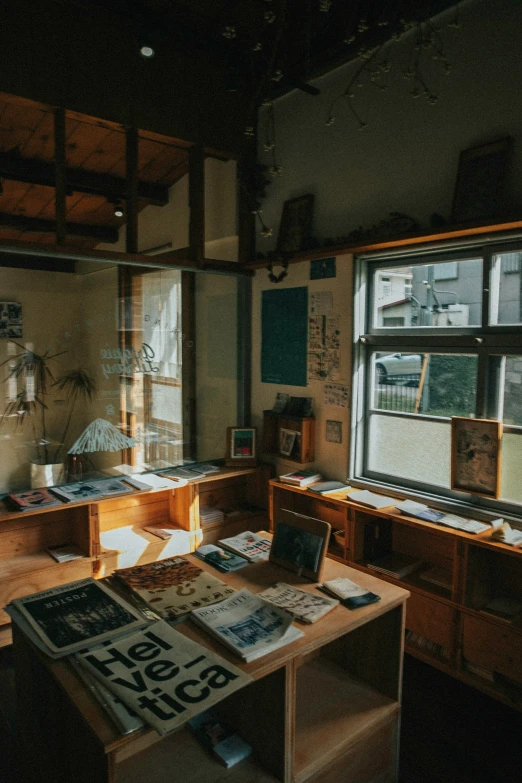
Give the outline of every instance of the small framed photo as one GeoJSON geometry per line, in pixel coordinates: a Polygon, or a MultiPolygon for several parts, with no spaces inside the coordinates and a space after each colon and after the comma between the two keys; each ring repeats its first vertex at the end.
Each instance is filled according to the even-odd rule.
{"type": "Polygon", "coordinates": [[[451,217],[452,223],[464,223],[468,221],[478,221],[502,216],[506,206],[504,201],[505,197],[504,187],[512,149],[512,140],[508,137],[487,144],[464,150],[460,154],[458,170],[454,194],[451,217]]]}
{"type": "Polygon", "coordinates": [[[291,456],[296,437],[296,431],[284,428],[280,428],[280,440],[279,449],[281,455],[287,456],[291,456]]]}
{"type": "Polygon", "coordinates": [[[502,431],[502,422],[496,420],[459,417],[451,417],[451,489],[498,499],[500,492],[501,445],[502,431]]]}
{"type": "Polygon", "coordinates": [[[257,464],[256,453],[257,429],[254,427],[229,427],[227,430],[227,445],[225,461],[226,466],[235,465],[252,466],[257,464]]]}

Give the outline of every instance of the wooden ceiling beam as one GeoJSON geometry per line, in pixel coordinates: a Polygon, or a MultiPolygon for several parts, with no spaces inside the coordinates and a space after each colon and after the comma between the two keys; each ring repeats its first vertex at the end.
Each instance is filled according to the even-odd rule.
{"type": "MultiPolygon", "coordinates": [[[[4,213],[0,213],[0,228],[14,228],[24,232],[56,233],[57,229],[57,221],[40,218],[21,215],[16,215],[4,213]]],[[[87,239],[114,244],[118,241],[118,229],[114,227],[109,227],[101,225],[91,225],[67,222],[65,225],[65,235],[80,237],[87,239]]]]}
{"type": "MultiPolygon", "coordinates": [[[[13,153],[0,152],[0,178],[48,186],[55,188],[55,164],[35,159],[27,159],[13,153]]],[[[73,168],[66,168],[66,174],[67,186],[74,191],[100,195],[112,198],[126,199],[128,194],[128,186],[125,178],[109,174],[102,174],[86,170],[73,168]]],[[[138,184],[138,196],[156,206],[165,206],[169,202],[168,187],[163,185],[141,181],[138,184]]]]}

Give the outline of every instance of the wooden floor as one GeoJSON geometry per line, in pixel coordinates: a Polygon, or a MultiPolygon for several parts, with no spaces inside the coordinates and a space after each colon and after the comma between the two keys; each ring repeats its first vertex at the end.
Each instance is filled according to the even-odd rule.
{"type": "MultiPolygon", "coordinates": [[[[507,707],[421,662],[406,655],[404,669],[403,704],[401,738],[400,783],[519,783],[522,779],[522,714],[507,707]]],[[[10,648],[2,648],[0,652],[0,780],[4,783],[28,783],[16,768],[15,760],[16,729],[14,717],[14,681],[10,648]]],[[[172,770],[166,770],[166,782],[172,783],[172,770]]]]}

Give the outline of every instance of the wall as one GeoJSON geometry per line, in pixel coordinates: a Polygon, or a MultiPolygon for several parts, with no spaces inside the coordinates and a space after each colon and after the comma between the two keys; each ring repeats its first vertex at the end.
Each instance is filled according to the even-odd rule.
{"type": "MultiPolygon", "coordinates": [[[[290,265],[288,276],[277,285],[278,289],[308,286],[308,294],[332,291],[333,299],[331,315],[339,315],[340,367],[338,378],[324,381],[310,381],[306,387],[279,385],[261,382],[261,291],[274,288],[274,284],[270,282],[266,271],[258,271],[253,281],[252,394],[253,424],[262,432],[263,420],[262,411],[272,409],[278,391],[298,397],[314,397],[313,407],[316,418],[316,458],[310,467],[317,467],[326,476],[342,480],[347,476],[347,452],[349,440],[349,407],[324,404],[325,382],[351,387],[351,308],[349,304],[352,297],[352,258],[348,256],[339,256],[336,261],[336,277],[319,280],[310,280],[310,262],[290,265]],[[341,421],[342,443],[335,443],[325,440],[326,420],[341,421]]],[[[278,474],[296,469],[300,466],[283,458],[276,458],[278,474]]],[[[273,455],[263,455],[265,459],[274,460],[273,455]]]]}
{"type": "MultiPolygon", "coordinates": [[[[422,229],[428,229],[433,212],[449,219],[460,151],[507,136],[514,138],[512,165],[507,187],[510,213],[520,217],[522,205],[522,160],[521,137],[522,107],[518,94],[522,76],[522,63],[516,31],[522,29],[522,4],[514,0],[474,0],[460,4],[460,27],[444,29],[445,50],[453,70],[447,78],[433,62],[423,74],[440,96],[435,106],[409,95],[412,84],[400,76],[408,61],[409,40],[391,44],[389,59],[396,64],[387,76],[389,87],[383,92],[367,81],[354,97],[354,105],[368,126],[359,131],[346,102],[341,101],[335,106],[336,122],[327,127],[332,102],[343,90],[360,63],[351,63],[312,83],[322,91],[317,98],[296,90],[275,102],[277,161],[282,167],[281,176],[272,179],[262,206],[264,223],[274,229],[272,238],[257,238],[257,251],[264,253],[275,248],[279,223],[284,201],[311,192],[315,198],[312,235],[320,241],[347,235],[357,227],[370,228],[397,210],[414,218],[422,229]]],[[[336,281],[308,281],[309,262],[291,265],[289,276],[278,286],[308,285],[311,291],[320,285],[335,291],[335,308],[347,319],[341,340],[344,354],[343,381],[350,384],[349,362],[351,343],[352,294],[349,258],[338,258],[336,281]]],[[[315,383],[306,389],[292,389],[293,394],[315,393],[317,424],[317,465],[327,477],[346,479],[350,442],[345,436],[341,447],[324,442],[324,419],[333,418],[332,411],[321,406],[321,383],[315,383]]],[[[253,290],[253,329],[255,346],[253,367],[252,404],[254,423],[261,423],[263,409],[272,407],[276,392],[289,390],[260,382],[259,366],[260,302],[262,290],[271,286],[264,270],[256,272],[253,290]]],[[[271,164],[260,135],[259,160],[271,164]]],[[[438,20],[447,24],[453,17],[451,12],[438,20]]]]}
{"type": "MultiPolygon", "coordinates": [[[[436,62],[424,70],[426,80],[440,96],[434,107],[421,97],[415,100],[409,94],[413,85],[400,74],[408,62],[409,40],[391,44],[389,60],[395,64],[386,76],[389,86],[384,92],[366,81],[352,102],[368,126],[360,132],[346,102],[340,101],[335,108],[336,120],[332,126],[326,126],[333,99],[340,94],[360,63],[349,64],[312,83],[322,91],[316,98],[296,90],[275,102],[277,158],[283,169],[281,176],[272,179],[262,206],[264,222],[275,230],[271,239],[258,238],[258,250],[264,252],[275,247],[283,201],[310,192],[316,197],[312,234],[319,239],[346,235],[357,227],[370,228],[396,210],[415,218],[421,228],[428,229],[433,212],[449,219],[460,151],[507,136],[514,138],[512,166],[508,184],[511,213],[519,217],[522,209],[522,157],[521,138],[522,106],[518,95],[522,72],[518,38],[513,31],[522,29],[522,4],[516,0],[476,0],[461,3],[460,28],[444,28],[445,49],[453,71],[445,77],[436,62]]],[[[263,136],[260,132],[259,162],[270,164],[270,153],[263,152],[263,136]]],[[[441,24],[452,20],[452,14],[441,16],[441,24]]]]}

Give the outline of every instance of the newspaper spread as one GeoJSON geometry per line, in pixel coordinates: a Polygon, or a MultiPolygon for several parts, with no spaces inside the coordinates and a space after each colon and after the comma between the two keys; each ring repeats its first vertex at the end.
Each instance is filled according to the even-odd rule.
{"type": "Polygon", "coordinates": [[[161,619],[144,629],[115,641],[80,652],[75,658],[107,688],[111,690],[145,722],[151,726],[161,735],[167,734],[186,722],[190,718],[204,711],[251,681],[251,677],[202,645],[190,639],[161,619]]]}
{"type": "Polygon", "coordinates": [[[339,604],[339,600],[318,595],[318,594],[296,588],[286,583],[277,583],[258,595],[263,599],[283,609],[296,619],[308,623],[314,623],[330,611],[339,604]]]}
{"type": "Polygon", "coordinates": [[[246,531],[236,536],[218,540],[220,545],[245,558],[250,562],[257,562],[263,560],[268,560],[271,546],[271,542],[267,539],[257,534],[250,531],[246,531]]]}
{"type": "Polygon", "coordinates": [[[133,631],[149,622],[143,613],[133,607],[102,583],[89,577],[81,580],[29,595],[13,599],[6,609],[7,613],[16,621],[19,614],[42,643],[38,646],[53,657],[59,657],[75,652],[89,644],[95,644],[116,636],[133,631]],[[14,614],[10,612],[11,605],[15,610],[14,614]]]}
{"type": "Polygon", "coordinates": [[[189,617],[247,662],[267,654],[301,637],[304,634],[292,625],[292,617],[282,609],[269,603],[246,589],[236,591],[235,595],[216,605],[192,611],[189,617]]]}

